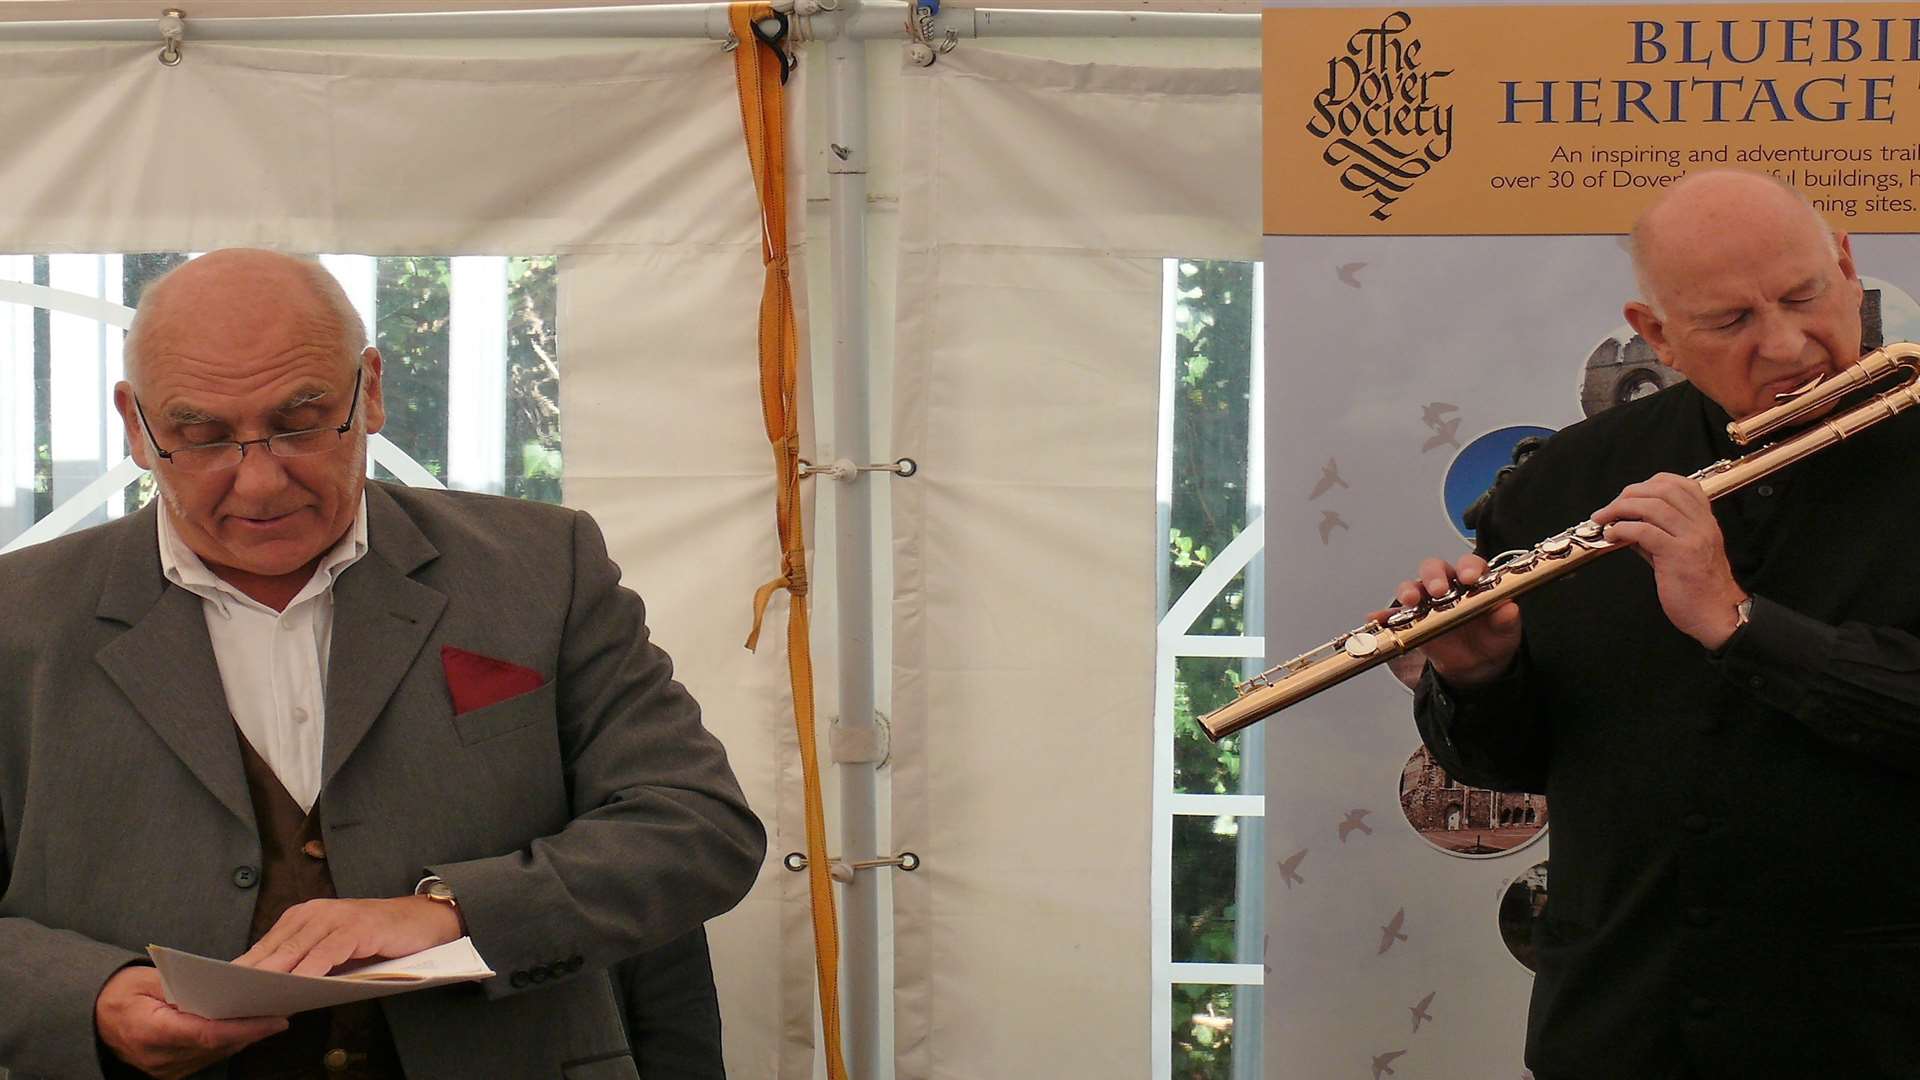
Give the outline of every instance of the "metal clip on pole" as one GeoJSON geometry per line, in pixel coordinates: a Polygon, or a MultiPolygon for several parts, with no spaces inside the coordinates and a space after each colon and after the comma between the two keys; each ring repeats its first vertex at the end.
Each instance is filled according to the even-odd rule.
{"type": "MultiPolygon", "coordinates": [[[[895,867],[906,872],[912,872],[920,868],[921,862],[919,855],[909,851],[890,858],[879,858],[850,862],[830,857],[829,874],[834,880],[850,884],[856,871],[869,870],[884,867],[895,867]]],[[[810,864],[805,852],[789,852],[784,859],[784,866],[791,872],[804,872],[810,864]]]]}
{"type": "Polygon", "coordinates": [[[917,463],[913,458],[903,457],[891,462],[856,466],[850,459],[841,458],[829,465],[815,465],[804,460],[800,462],[799,474],[802,478],[814,475],[824,475],[843,482],[850,482],[860,474],[871,472],[888,472],[903,478],[911,477],[917,473],[917,463]]]}
{"type": "Polygon", "coordinates": [[[185,14],[181,9],[170,8],[165,10],[158,23],[159,31],[164,43],[161,51],[158,55],[159,62],[165,66],[172,67],[177,66],[183,58],[182,45],[185,34],[185,14]]]}

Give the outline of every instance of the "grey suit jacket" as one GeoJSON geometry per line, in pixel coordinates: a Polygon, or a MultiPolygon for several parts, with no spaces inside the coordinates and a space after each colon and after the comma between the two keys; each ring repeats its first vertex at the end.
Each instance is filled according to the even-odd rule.
{"type": "MultiPolygon", "coordinates": [[[[665,653],[650,643],[640,598],[622,587],[595,523],[584,513],[508,499],[368,484],[369,553],[337,580],[320,804],[332,876],[342,896],[404,896],[429,871],[453,886],[476,947],[500,976],[483,984],[391,997],[385,1008],[410,1078],[537,1077],[612,1080],[636,1075],[606,970],[620,960],[683,934],[738,902],[758,875],[766,836],[665,653]],[[535,668],[550,680],[541,689],[455,717],[443,673],[443,644],[535,668]]],[[[104,980],[154,942],[222,958],[244,951],[261,854],[245,776],[198,597],[165,582],[159,567],[154,506],[133,516],[0,558],[0,1067],[25,1077],[99,1077],[91,1009],[104,980]]]]}

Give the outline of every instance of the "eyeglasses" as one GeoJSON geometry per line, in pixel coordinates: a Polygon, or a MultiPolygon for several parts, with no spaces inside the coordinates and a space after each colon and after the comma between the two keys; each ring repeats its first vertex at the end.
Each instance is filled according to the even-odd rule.
{"type": "Polygon", "coordinates": [[[263,443],[271,455],[284,459],[319,455],[335,449],[352,426],[357,407],[364,367],[357,371],[349,412],[344,422],[337,427],[316,428],[278,434],[260,439],[187,445],[170,451],[159,447],[138,398],[134,397],[137,412],[148,437],[160,458],[187,472],[214,472],[236,467],[243,461],[248,447],[263,443]]]}

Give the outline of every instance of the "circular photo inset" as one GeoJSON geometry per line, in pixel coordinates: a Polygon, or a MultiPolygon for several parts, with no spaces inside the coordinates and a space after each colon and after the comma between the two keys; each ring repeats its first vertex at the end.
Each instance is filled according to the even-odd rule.
{"type": "Polygon", "coordinates": [[[1498,922],[1503,942],[1516,960],[1531,972],[1537,973],[1535,942],[1539,926],[1544,918],[1548,896],[1548,861],[1542,860],[1514,879],[1503,892],[1498,911],[1498,922]]]}
{"type": "Polygon", "coordinates": [[[1503,855],[1531,843],[1546,830],[1548,819],[1547,799],[1537,794],[1499,792],[1464,786],[1451,779],[1423,744],[1408,760],[1400,781],[1400,806],[1410,826],[1427,842],[1450,855],[1469,858],[1485,858],[1503,855]]]}
{"type": "Polygon", "coordinates": [[[1442,495],[1448,522],[1461,537],[1471,543],[1474,537],[1480,508],[1500,477],[1502,470],[1513,466],[1554,433],[1554,429],[1535,425],[1515,425],[1494,430],[1475,438],[1457,453],[1446,471],[1442,495]]]}

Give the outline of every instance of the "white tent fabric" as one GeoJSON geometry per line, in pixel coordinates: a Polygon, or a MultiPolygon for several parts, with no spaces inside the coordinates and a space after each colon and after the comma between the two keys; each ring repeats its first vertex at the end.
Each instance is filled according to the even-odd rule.
{"type": "MultiPolygon", "coordinates": [[[[372,54],[198,43],[178,68],[161,67],[148,44],[7,52],[0,72],[0,246],[11,252],[194,251],[244,243],[293,251],[380,254],[558,254],[566,501],[595,513],[630,584],[649,600],[650,621],[729,751],[752,803],[769,825],[773,855],[753,895],[711,930],[731,1067],[743,1078],[812,1075],[811,951],[803,881],[779,868],[778,854],[804,846],[782,633],[768,633],[757,656],[742,650],[754,588],[777,571],[771,460],[761,425],[754,323],[761,281],[759,215],[743,143],[730,59],[714,44],[653,44],[524,57],[372,54]]],[[[794,177],[792,220],[803,221],[804,185],[794,177]]],[[[790,137],[806,138],[796,107],[790,137]]]]}
{"type": "Polygon", "coordinates": [[[1140,1076],[1160,1033],[1150,1023],[1150,894],[1156,564],[1166,541],[1154,531],[1163,259],[1174,257],[1257,258],[1259,71],[1073,65],[968,47],[904,74],[905,130],[930,136],[908,145],[902,176],[893,448],[918,459],[920,474],[893,487],[894,533],[894,846],[922,855],[923,869],[895,877],[897,1075],[904,1080],[997,1076],[1140,1076]]]}

